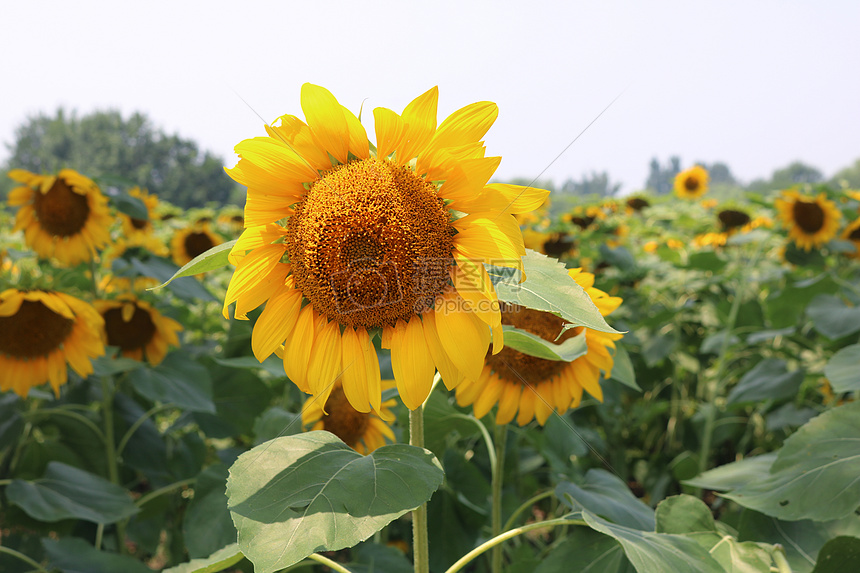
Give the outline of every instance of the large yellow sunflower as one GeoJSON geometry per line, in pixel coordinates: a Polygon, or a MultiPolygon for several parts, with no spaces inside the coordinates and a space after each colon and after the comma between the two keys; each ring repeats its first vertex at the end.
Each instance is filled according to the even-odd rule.
{"type": "Polygon", "coordinates": [[[224,311],[235,301],[237,319],[266,301],[266,306],[253,328],[252,349],[261,362],[275,350],[283,357],[285,372],[302,390],[315,396],[322,407],[339,377],[349,403],[360,412],[381,409],[380,370],[371,337],[380,333],[382,347],[391,349],[392,365],[400,398],[412,410],[426,400],[437,368],[448,388],[480,374],[492,329],[495,351],[502,349],[501,320],[495,291],[483,263],[520,267],[524,248],[514,214],[532,211],[546,199],[547,191],[506,184],[487,184],[501,158],[486,157],[482,139],[498,115],[495,103],[478,101],[457,111],[436,126],[437,87],[412,100],[401,115],[383,107],[374,110],[377,144],[372,149],[360,121],[325,88],[305,83],[300,100],[308,123],[288,114],[280,118],[280,126],[267,126],[268,136],[243,141],[235,147],[241,159],[228,174],[249,189],[245,209],[245,230],[230,254],[236,268],[225,296],[224,311]]]}
{"type": "MultiPolygon", "coordinates": [[[[599,383],[601,369],[608,378],[614,365],[611,349],[615,348],[615,341],[624,336],[619,333],[611,334],[581,327],[570,329],[557,338],[566,321],[551,313],[538,311],[507,304],[502,313],[502,322],[558,343],[584,332],[588,350],[586,354],[570,362],[547,360],[524,354],[511,348],[505,348],[496,356],[488,356],[480,378],[476,380],[465,380],[456,387],[456,399],[460,406],[472,405],[476,417],[483,417],[497,403],[496,424],[507,424],[515,418],[519,425],[527,425],[534,417],[542,426],[554,410],[561,414],[579,405],[583,390],[602,402],[602,390],[599,383]]],[[[618,308],[622,300],[593,287],[594,275],[572,268],[568,273],[588,294],[602,315],[606,316],[618,308]]]]}
{"type": "Polygon", "coordinates": [[[688,199],[692,199],[700,197],[706,193],[708,189],[709,175],[708,171],[702,167],[697,165],[677,174],[674,181],[674,190],[676,195],[681,198],[688,199]]]}
{"type": "Polygon", "coordinates": [[[852,242],[855,248],[855,252],[846,254],[851,258],[860,259],[860,217],[848,225],[842,232],[841,237],[844,240],[852,242]]]}
{"type": "Polygon", "coordinates": [[[14,230],[23,229],[27,245],[43,258],[53,257],[63,264],[72,265],[91,260],[99,249],[103,248],[110,240],[109,229],[112,221],[107,206],[107,200],[93,181],[71,169],[62,169],[57,176],[36,174],[20,169],[13,169],[8,173],[9,177],[23,185],[12,190],[7,199],[9,206],[21,206],[17,213],[14,230]]]}
{"type": "Polygon", "coordinates": [[[784,225],[789,229],[789,237],[794,241],[798,248],[808,251],[814,247],[818,248],[834,237],[837,233],[842,215],[833,201],[827,199],[825,194],[821,193],[815,198],[804,195],[795,190],[787,190],[782,192],[782,196],[775,200],[774,204],[784,225]]]}
{"type": "Polygon", "coordinates": [[[141,361],[145,359],[152,365],[159,365],[167,354],[168,345],[179,346],[177,333],[184,328],[176,321],[163,315],[145,301],[141,301],[132,295],[124,295],[112,300],[101,300],[93,302],[95,307],[104,320],[105,341],[108,345],[118,347],[123,356],[141,361]]]}
{"type": "Polygon", "coordinates": [[[199,222],[192,226],[175,232],[171,242],[171,251],[174,262],[181,267],[199,255],[216,246],[223,242],[221,238],[210,230],[208,222],[199,222]]]}
{"type": "MultiPolygon", "coordinates": [[[[385,445],[387,439],[392,442],[396,441],[395,436],[388,424],[395,418],[391,410],[396,404],[395,400],[388,400],[382,403],[379,415],[373,412],[360,412],[354,409],[346,397],[341,383],[337,382],[326,402],[325,410],[316,398],[310,397],[305,401],[302,411],[302,426],[308,430],[325,430],[331,432],[352,448],[362,454],[366,455],[385,445]]],[[[393,381],[382,381],[383,387],[393,387],[393,381]]]]}
{"type": "Polygon", "coordinates": [[[101,317],[92,306],[70,295],[53,291],[8,289],[0,293],[0,391],[12,390],[21,397],[26,397],[31,388],[49,382],[58,397],[60,385],[67,383],[67,363],[83,378],[94,372],[90,359],[103,355],[105,351],[101,336],[103,322],[101,317]]]}

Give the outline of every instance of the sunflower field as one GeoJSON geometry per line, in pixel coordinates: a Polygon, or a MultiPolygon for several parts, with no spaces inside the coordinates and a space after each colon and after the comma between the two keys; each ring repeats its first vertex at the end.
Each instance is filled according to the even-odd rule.
{"type": "Polygon", "coordinates": [[[235,145],[239,160],[226,174],[247,189],[245,204],[183,210],[158,199],[158,190],[65,168],[52,174],[10,169],[14,185],[0,216],[0,570],[7,573],[280,572],[398,573],[711,572],[847,573],[860,569],[860,191],[843,186],[805,185],[752,193],[711,190],[708,169],[697,165],[676,175],[673,193],[561,201],[542,188],[493,181],[500,160],[483,141],[500,111],[493,102],[473,102],[438,122],[436,87],[417,97],[400,113],[381,107],[362,117],[345,108],[325,87],[303,85],[300,116],[286,115],[235,145]]]}

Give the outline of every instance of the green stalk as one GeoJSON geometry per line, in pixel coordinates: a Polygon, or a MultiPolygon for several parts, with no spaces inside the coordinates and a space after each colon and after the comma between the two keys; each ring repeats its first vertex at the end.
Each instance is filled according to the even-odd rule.
{"type": "MultiPolygon", "coordinates": [[[[427,509],[426,502],[412,511],[413,533],[413,560],[415,573],[429,573],[429,554],[427,509]]],[[[423,416],[424,404],[409,412],[409,427],[410,445],[424,448],[424,421],[423,416]]]]}
{"type": "Polygon", "coordinates": [[[312,560],[327,566],[332,570],[341,573],[351,573],[347,568],[340,564],[330,559],[315,553],[308,556],[308,559],[312,560]]]}
{"type": "MultiPolygon", "coordinates": [[[[110,481],[115,484],[121,486],[119,475],[119,466],[115,440],[113,412],[113,407],[114,395],[110,380],[107,376],[101,376],[102,392],[102,412],[104,423],[105,448],[110,481]]],[[[122,554],[127,554],[125,529],[126,523],[125,519],[116,523],[118,551],[122,554]]]]}
{"type": "Polygon", "coordinates": [[[792,573],[792,570],[789,563],[788,563],[784,549],[781,544],[775,544],[774,549],[771,554],[772,557],[779,573],[792,573]]]}
{"type": "Polygon", "coordinates": [[[38,563],[26,555],[10,548],[5,547],[0,544],[0,553],[4,553],[14,557],[24,562],[33,567],[35,571],[39,571],[41,573],[47,573],[49,572],[38,563]]]}
{"type": "Polygon", "coordinates": [[[189,478],[168,485],[153,491],[149,492],[145,495],[139,498],[135,503],[136,507],[141,507],[150,501],[162,495],[192,484],[196,481],[196,478],[189,478]]]}
{"type": "Polygon", "coordinates": [[[538,494],[527,500],[516,509],[511,515],[504,525],[502,530],[506,531],[510,529],[516,521],[517,517],[526,510],[532,507],[537,502],[554,495],[553,489],[539,494],[538,494]]]}
{"type": "MultiPolygon", "coordinates": [[[[707,402],[709,406],[706,415],[702,442],[699,457],[699,474],[707,470],[713,438],[716,416],[716,400],[722,393],[724,382],[723,377],[726,364],[726,357],[733,329],[736,323],[740,305],[743,298],[744,275],[736,281],[735,293],[716,364],[717,368],[714,380],[707,386],[707,402]]],[[[763,250],[764,241],[760,241],[757,250],[748,265],[744,265],[744,270],[754,268],[763,250]]]]}
{"type": "MultiPolygon", "coordinates": [[[[501,514],[502,506],[502,490],[504,473],[506,442],[508,429],[506,424],[496,424],[494,429],[495,459],[492,468],[492,510],[491,525],[492,537],[500,536],[502,529],[502,518],[501,514]]],[[[491,555],[491,573],[501,573],[502,567],[502,548],[500,544],[493,547],[491,555]]]]}
{"type": "Polygon", "coordinates": [[[452,565],[445,573],[455,573],[477,557],[488,550],[500,544],[509,539],[532,530],[560,525],[587,525],[583,520],[567,519],[569,518],[561,518],[529,524],[506,532],[495,537],[480,545],[465,555],[452,565]]]}

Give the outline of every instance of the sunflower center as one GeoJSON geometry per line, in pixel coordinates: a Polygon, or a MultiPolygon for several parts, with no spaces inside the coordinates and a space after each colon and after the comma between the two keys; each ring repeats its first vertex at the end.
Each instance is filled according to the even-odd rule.
{"type": "Polygon", "coordinates": [[[46,355],[60,347],[72,331],[75,321],[58,314],[39,301],[23,300],[17,313],[11,316],[0,317],[0,353],[17,358],[33,358],[46,355]]]}
{"type": "Polygon", "coordinates": [[[77,193],[62,179],[58,177],[51,188],[45,193],[35,192],[33,207],[40,224],[51,235],[63,237],[71,236],[79,233],[88,220],[90,212],[87,196],[77,193]]]}
{"type": "Polygon", "coordinates": [[[109,309],[103,316],[108,345],[118,347],[122,350],[133,350],[144,347],[153,339],[156,329],[150,315],[146,310],[135,305],[133,314],[128,322],[123,320],[122,307],[109,309]]]}
{"type": "Polygon", "coordinates": [[[848,235],[848,239],[854,241],[860,241],[860,227],[859,227],[855,229],[848,235]]]}
{"type": "Polygon", "coordinates": [[[370,421],[370,414],[356,411],[349,403],[341,386],[339,386],[333,389],[326,403],[326,408],[329,413],[323,416],[324,429],[335,435],[350,447],[355,448],[364,436],[370,421]]]}
{"type": "Polygon", "coordinates": [[[141,230],[146,228],[149,221],[144,219],[130,218],[131,224],[135,229],[141,230]]]}
{"type": "Polygon", "coordinates": [[[571,221],[581,229],[585,229],[591,225],[594,222],[595,218],[591,216],[587,216],[583,217],[576,216],[571,218],[571,221]]]}
{"type": "Polygon", "coordinates": [[[698,178],[694,176],[687,176],[684,181],[684,188],[690,192],[696,191],[700,188],[700,183],[698,178]]]}
{"type": "Polygon", "coordinates": [[[737,228],[742,227],[750,222],[750,216],[741,211],[728,209],[729,210],[724,210],[718,213],[718,219],[723,230],[724,231],[729,231],[737,228]]]}
{"type": "Polygon", "coordinates": [[[651,204],[647,200],[640,198],[632,198],[627,200],[627,205],[634,211],[638,212],[651,204]]]}
{"type": "MultiPolygon", "coordinates": [[[[557,374],[568,364],[567,362],[547,360],[525,354],[506,346],[497,355],[488,355],[486,362],[490,365],[499,377],[512,382],[531,385],[544,381],[557,374]]],[[[549,341],[560,343],[580,333],[583,327],[570,328],[556,340],[563,327],[568,322],[551,313],[534,310],[516,305],[503,304],[501,312],[502,323],[527,331],[549,341]]]]}
{"type": "Polygon", "coordinates": [[[570,251],[575,247],[575,243],[574,239],[570,238],[567,233],[562,232],[551,236],[548,240],[543,243],[543,252],[550,256],[558,258],[570,251]]]}
{"type": "Polygon", "coordinates": [[[192,232],[187,235],[184,241],[184,247],[187,254],[192,259],[205,252],[214,246],[213,242],[208,234],[201,232],[192,232]]]}
{"type": "Polygon", "coordinates": [[[794,203],[793,210],[794,219],[797,225],[806,233],[813,234],[817,232],[824,226],[825,218],[825,213],[821,206],[816,202],[808,202],[799,200],[794,203]]]}
{"type": "Polygon", "coordinates": [[[453,232],[443,200],[437,196],[436,186],[415,175],[409,167],[398,167],[386,161],[370,158],[335,167],[315,183],[289,220],[285,242],[296,286],[318,311],[344,325],[368,328],[390,325],[430,308],[447,283],[453,245],[453,232]]]}

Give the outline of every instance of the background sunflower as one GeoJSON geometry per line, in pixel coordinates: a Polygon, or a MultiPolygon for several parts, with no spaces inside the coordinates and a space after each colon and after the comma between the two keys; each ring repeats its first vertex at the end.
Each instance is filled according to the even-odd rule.
{"type": "Polygon", "coordinates": [[[709,175],[707,169],[697,165],[677,174],[674,180],[674,189],[676,196],[686,199],[692,199],[700,197],[705,194],[708,190],[709,175]]]}
{"type": "Polygon", "coordinates": [[[814,247],[818,248],[836,236],[842,215],[833,201],[827,199],[825,193],[819,193],[815,198],[804,195],[796,190],[786,190],[773,202],[784,225],[789,231],[789,238],[794,241],[798,248],[808,251],[814,247]]]}

